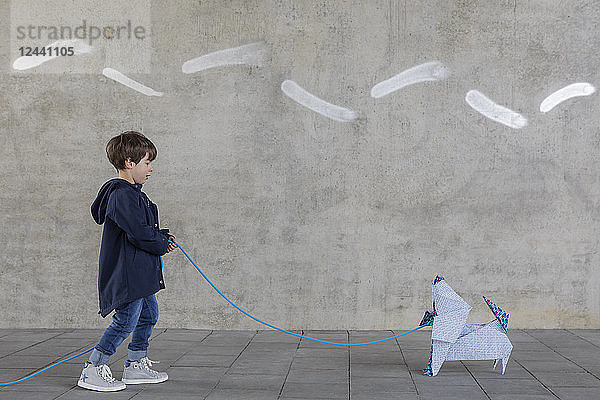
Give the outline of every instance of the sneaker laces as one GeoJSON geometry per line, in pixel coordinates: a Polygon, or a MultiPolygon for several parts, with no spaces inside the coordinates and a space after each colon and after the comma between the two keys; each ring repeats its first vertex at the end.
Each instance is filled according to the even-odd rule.
{"type": "Polygon", "coordinates": [[[104,364],[96,368],[99,368],[99,374],[101,378],[110,383],[114,382],[116,380],[112,375],[110,368],[105,364],[104,364]]]}
{"type": "Polygon", "coordinates": [[[141,366],[146,370],[154,374],[158,374],[158,372],[150,368],[153,364],[157,364],[161,362],[157,361],[150,360],[148,357],[143,357],[143,358],[139,360],[141,366]]]}

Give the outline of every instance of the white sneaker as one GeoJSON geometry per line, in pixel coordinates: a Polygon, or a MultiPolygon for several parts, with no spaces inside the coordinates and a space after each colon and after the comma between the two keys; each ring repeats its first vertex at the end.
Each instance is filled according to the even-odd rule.
{"type": "Polygon", "coordinates": [[[105,392],[122,390],[126,388],[126,385],[122,382],[115,379],[112,375],[110,368],[105,364],[98,366],[94,366],[91,362],[86,362],[77,385],[86,389],[105,392]]]}
{"type": "Polygon", "coordinates": [[[133,361],[128,364],[130,365],[125,364],[123,372],[122,382],[129,384],[159,383],[166,381],[168,377],[167,373],[155,371],[150,368],[153,363],[159,363],[159,362],[150,360],[146,356],[138,361],[133,361]]]}

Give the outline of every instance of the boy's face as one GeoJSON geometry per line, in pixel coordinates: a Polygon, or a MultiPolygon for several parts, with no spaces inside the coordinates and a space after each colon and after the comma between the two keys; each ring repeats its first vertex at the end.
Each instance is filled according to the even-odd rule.
{"type": "Polygon", "coordinates": [[[128,158],[126,162],[126,168],[130,169],[131,175],[135,183],[144,184],[148,178],[151,174],[153,170],[152,166],[151,161],[148,160],[149,154],[148,153],[136,164],[128,158]]]}

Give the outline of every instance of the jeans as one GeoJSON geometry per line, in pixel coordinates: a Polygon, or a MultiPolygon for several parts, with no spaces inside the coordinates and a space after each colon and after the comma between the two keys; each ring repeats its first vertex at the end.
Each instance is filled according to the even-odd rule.
{"type": "Polygon", "coordinates": [[[133,332],[131,342],[128,346],[128,360],[132,361],[136,361],[146,356],[152,329],[157,322],[158,318],[158,306],[156,297],[153,293],[152,295],[138,299],[117,308],[113,316],[113,321],[105,331],[102,337],[90,356],[89,361],[96,366],[104,364],[108,362],[110,356],[115,353],[117,347],[133,332]]]}

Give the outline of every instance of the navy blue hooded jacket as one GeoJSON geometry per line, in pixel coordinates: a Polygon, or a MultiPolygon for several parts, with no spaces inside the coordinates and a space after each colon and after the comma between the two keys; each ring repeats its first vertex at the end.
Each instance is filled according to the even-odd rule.
{"type": "Polygon", "coordinates": [[[115,178],[106,182],[101,188],[91,207],[92,216],[98,224],[104,223],[99,259],[99,272],[98,281],[100,314],[105,317],[114,309],[134,300],[151,295],[165,288],[161,265],[160,256],[167,252],[168,244],[168,229],[159,229],[158,209],[141,190],[142,184],[132,184],[122,178],[115,178]]]}

